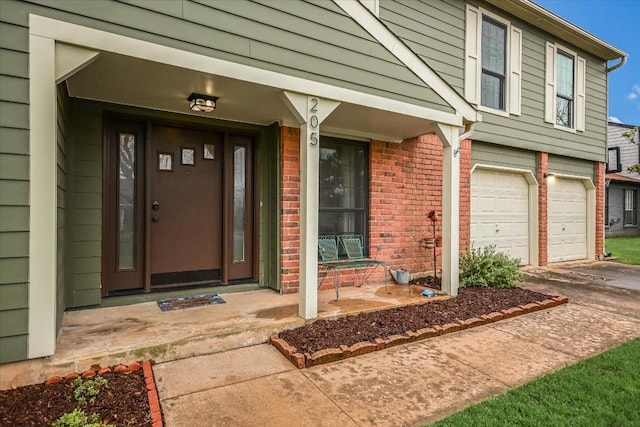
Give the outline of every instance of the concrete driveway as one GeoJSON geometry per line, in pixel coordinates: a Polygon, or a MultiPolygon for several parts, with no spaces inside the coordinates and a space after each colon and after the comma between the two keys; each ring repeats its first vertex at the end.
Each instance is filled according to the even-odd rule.
{"type": "Polygon", "coordinates": [[[426,424],[551,371],[556,370],[640,336],[640,290],[618,287],[640,276],[640,268],[604,263],[574,263],[528,270],[525,287],[549,294],[563,294],[570,298],[569,304],[454,333],[304,370],[297,370],[271,346],[261,345],[154,365],[154,369],[166,425],[219,426],[263,425],[267,426],[417,426],[426,424]]]}

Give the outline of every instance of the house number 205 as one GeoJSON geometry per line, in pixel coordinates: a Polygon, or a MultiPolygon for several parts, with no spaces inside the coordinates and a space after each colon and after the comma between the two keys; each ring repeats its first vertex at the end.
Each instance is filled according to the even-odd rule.
{"type": "Polygon", "coordinates": [[[309,124],[311,129],[310,138],[310,144],[315,146],[318,142],[318,131],[313,131],[318,129],[319,122],[318,118],[316,114],[318,110],[317,109],[319,102],[318,98],[311,98],[311,106],[309,110],[310,114],[309,120],[309,124]]]}

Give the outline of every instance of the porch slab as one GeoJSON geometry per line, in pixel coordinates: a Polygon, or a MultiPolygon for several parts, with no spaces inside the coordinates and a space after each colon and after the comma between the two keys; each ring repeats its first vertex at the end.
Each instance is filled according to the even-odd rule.
{"type": "MultiPolygon", "coordinates": [[[[286,328],[293,328],[304,324],[305,320],[298,316],[298,294],[282,295],[270,289],[220,294],[227,303],[162,312],[155,301],[123,306],[97,308],[66,312],[57,340],[55,355],[43,359],[0,365],[0,389],[43,381],[50,376],[83,371],[96,364],[106,366],[151,359],[157,363],[220,352],[267,342],[269,336],[286,328]]],[[[346,287],[340,289],[340,299],[336,301],[334,289],[319,290],[318,305],[319,317],[330,318],[353,313],[421,302],[427,299],[419,293],[425,288],[419,286],[391,285],[386,293],[383,285],[368,284],[358,288],[346,287]]]]}

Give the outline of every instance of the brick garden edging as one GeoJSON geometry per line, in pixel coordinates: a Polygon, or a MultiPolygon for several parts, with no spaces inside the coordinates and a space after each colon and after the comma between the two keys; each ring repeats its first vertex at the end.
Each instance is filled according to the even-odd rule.
{"type": "Polygon", "coordinates": [[[152,423],[152,427],[164,427],[160,405],[159,398],[151,366],[152,361],[148,360],[141,363],[135,362],[128,365],[118,365],[113,368],[109,367],[90,369],[81,373],[76,372],[63,376],[53,376],[46,380],[44,384],[54,384],[66,379],[74,379],[80,377],[86,379],[91,378],[97,375],[102,375],[109,372],[135,372],[142,369],[144,374],[146,389],[147,387],[149,405],[152,423]]]}
{"type": "Polygon", "coordinates": [[[328,348],[312,353],[299,353],[296,348],[290,345],[284,340],[275,335],[271,336],[269,342],[275,347],[297,368],[307,368],[381,350],[395,346],[425,339],[487,324],[548,308],[566,304],[569,299],[565,296],[557,296],[552,298],[483,315],[479,318],[475,317],[467,319],[414,331],[408,331],[403,334],[393,335],[383,339],[377,337],[373,342],[365,341],[354,344],[350,346],[342,345],[338,348],[328,348]]]}

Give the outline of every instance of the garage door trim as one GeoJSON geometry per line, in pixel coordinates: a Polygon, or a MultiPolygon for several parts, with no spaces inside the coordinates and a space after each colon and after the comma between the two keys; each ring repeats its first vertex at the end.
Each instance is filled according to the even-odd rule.
{"type": "Polygon", "coordinates": [[[529,188],[528,195],[529,209],[528,216],[529,264],[536,267],[539,263],[538,252],[539,245],[538,232],[538,182],[533,171],[526,169],[514,168],[487,164],[475,163],[471,169],[470,176],[478,169],[498,171],[522,174],[527,183],[529,188]]]}

